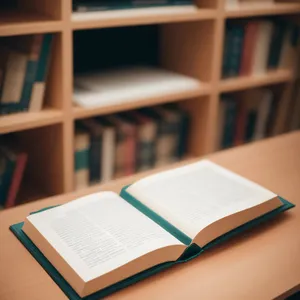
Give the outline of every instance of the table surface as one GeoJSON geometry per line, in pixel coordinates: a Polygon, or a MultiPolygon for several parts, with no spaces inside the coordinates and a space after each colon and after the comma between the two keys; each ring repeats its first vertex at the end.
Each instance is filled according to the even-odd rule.
{"type": "MultiPolygon", "coordinates": [[[[260,184],[296,204],[295,208],[285,213],[268,223],[251,230],[216,247],[190,262],[172,268],[114,294],[108,298],[113,299],[201,299],[269,299],[280,298],[300,289],[300,131],[224,151],[207,156],[211,160],[260,184]]],[[[8,229],[10,225],[22,221],[31,211],[72,200],[84,194],[97,191],[100,187],[93,187],[86,190],[31,203],[7,210],[0,213],[0,300],[13,300],[28,299],[32,300],[51,299],[59,300],[66,299],[65,295],[8,229]]],[[[142,176],[137,175],[103,185],[101,190],[112,190],[118,192],[125,185],[142,176]]]]}

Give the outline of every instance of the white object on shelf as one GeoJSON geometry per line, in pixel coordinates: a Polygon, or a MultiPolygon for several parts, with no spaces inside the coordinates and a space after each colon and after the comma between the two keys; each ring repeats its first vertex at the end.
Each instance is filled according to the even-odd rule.
{"type": "Polygon", "coordinates": [[[101,107],[109,105],[128,103],[134,101],[149,99],[155,97],[166,96],[182,92],[197,91],[201,88],[201,83],[196,79],[162,69],[147,67],[133,67],[129,68],[113,70],[100,73],[92,73],[75,76],[75,84],[73,101],[80,106],[88,108],[91,107],[101,107]]]}
{"type": "Polygon", "coordinates": [[[132,9],[112,10],[105,11],[83,12],[72,12],[72,21],[77,22],[91,21],[102,20],[102,21],[116,19],[130,19],[136,17],[152,17],[150,16],[158,17],[168,15],[173,16],[185,14],[198,14],[199,10],[197,6],[191,5],[181,5],[176,6],[157,7],[151,8],[136,8],[132,9]]]}

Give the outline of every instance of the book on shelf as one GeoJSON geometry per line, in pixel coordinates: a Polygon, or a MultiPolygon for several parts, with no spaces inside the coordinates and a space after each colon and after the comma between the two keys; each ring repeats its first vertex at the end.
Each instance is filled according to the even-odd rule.
{"type": "Polygon", "coordinates": [[[154,167],[155,161],[155,146],[157,134],[158,126],[154,119],[141,113],[137,111],[132,111],[127,114],[136,124],[136,172],[144,171],[148,170],[154,167]]]}
{"type": "Polygon", "coordinates": [[[185,5],[192,5],[194,1],[190,0],[73,0],[73,12],[82,12],[105,11],[111,10],[130,9],[139,8],[158,7],[164,6],[185,5]]]}
{"type": "Polygon", "coordinates": [[[299,25],[290,21],[286,21],[276,18],[272,19],[260,19],[252,21],[247,21],[231,22],[227,23],[225,31],[225,39],[223,49],[222,78],[241,76],[258,75],[264,74],[269,70],[280,69],[292,69],[299,49],[299,25]]]}
{"type": "Polygon", "coordinates": [[[109,191],[89,195],[59,206],[43,210],[30,215],[23,222],[9,227],[12,231],[61,288],[70,299],[99,299],[174,265],[190,260],[204,253],[213,247],[235,235],[258,225],[293,207],[291,203],[263,187],[210,161],[203,160],[186,166],[146,177],[123,189],[119,195],[109,191]]]}
{"type": "Polygon", "coordinates": [[[274,97],[274,93],[272,90],[265,88],[257,88],[240,92],[234,95],[223,96],[222,100],[220,104],[219,113],[218,144],[220,149],[243,144],[247,142],[261,139],[272,134],[273,129],[277,120],[278,107],[277,105],[278,99],[274,97]]]}
{"type": "Polygon", "coordinates": [[[133,121],[128,118],[123,114],[124,115],[120,114],[116,115],[111,115],[106,118],[115,126],[117,131],[116,135],[115,162],[115,167],[114,178],[120,178],[120,177],[134,174],[135,170],[136,162],[136,127],[133,121]]]}
{"type": "Polygon", "coordinates": [[[0,49],[1,55],[0,67],[3,71],[3,82],[0,103],[0,114],[9,114],[24,111],[37,111],[41,110],[44,96],[46,76],[49,62],[52,34],[38,35],[28,35],[5,38],[3,42],[5,46],[0,49]]]}
{"type": "Polygon", "coordinates": [[[91,118],[87,119],[85,119],[80,121],[81,126],[82,126],[89,132],[90,136],[90,140],[89,161],[89,184],[94,184],[100,182],[102,174],[101,173],[102,167],[102,163],[101,159],[102,155],[102,144],[103,140],[102,136],[103,130],[102,126],[95,119],[91,118]]]}
{"type": "Polygon", "coordinates": [[[75,75],[75,84],[73,100],[75,104],[87,108],[100,107],[128,103],[135,101],[145,101],[157,97],[161,97],[175,95],[179,93],[190,92],[195,91],[201,88],[201,83],[196,79],[169,71],[152,67],[129,67],[119,69],[75,75]]]}
{"type": "Polygon", "coordinates": [[[75,130],[74,149],[74,189],[79,189],[95,183],[102,183],[117,178],[171,163],[179,160],[186,155],[188,141],[190,117],[188,112],[175,105],[168,104],[168,105],[157,106],[150,108],[144,108],[117,114],[85,119],[76,122],[75,130]]]}
{"type": "Polygon", "coordinates": [[[228,98],[224,96],[221,100],[220,107],[220,117],[219,121],[222,121],[219,126],[219,131],[220,129],[221,133],[219,133],[220,139],[220,148],[226,148],[232,146],[234,142],[235,136],[236,121],[237,111],[237,102],[233,99],[228,98]]]}
{"type": "Polygon", "coordinates": [[[114,176],[115,154],[116,140],[117,130],[113,123],[108,120],[107,118],[99,117],[100,118],[96,118],[97,122],[102,125],[102,148],[101,165],[102,167],[101,172],[102,176],[101,177],[101,181],[104,182],[111,180],[114,176]]]}
{"type": "Polygon", "coordinates": [[[238,76],[240,70],[241,64],[241,59],[243,50],[244,36],[245,33],[244,26],[240,24],[236,24],[232,27],[231,24],[227,24],[226,29],[225,45],[223,61],[223,78],[230,77],[234,77],[238,76]]]}
{"type": "Polygon", "coordinates": [[[74,147],[74,190],[78,190],[89,186],[89,168],[90,150],[91,144],[89,131],[78,123],[75,126],[74,147]]]}
{"type": "Polygon", "coordinates": [[[12,142],[5,139],[5,143],[1,143],[0,148],[0,203],[3,207],[7,208],[15,206],[17,203],[17,197],[22,181],[28,157],[26,153],[18,148],[15,143],[10,143],[12,142]]]}

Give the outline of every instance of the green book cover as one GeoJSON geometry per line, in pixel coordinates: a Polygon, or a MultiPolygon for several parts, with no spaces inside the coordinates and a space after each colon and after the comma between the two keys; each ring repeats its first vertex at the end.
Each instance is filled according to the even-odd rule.
{"type": "MultiPolygon", "coordinates": [[[[107,296],[117,291],[127,287],[173,266],[182,263],[192,260],[204,252],[213,247],[246,230],[248,230],[264,222],[295,206],[281,197],[282,206],[233,230],[230,231],[214,240],[202,248],[194,244],[191,244],[191,239],[171,224],[148,208],[139,201],[130,195],[127,191],[127,187],[122,189],[121,194],[124,200],[128,202],[140,211],[187,245],[189,245],[177,261],[167,262],[154,266],[135,275],[125,279],[93,294],[83,298],[81,298],[42,253],[31,241],[22,230],[24,222],[10,226],[10,229],[19,240],[44,269],[52,279],[61,289],[69,299],[76,300],[97,300],[107,296]]],[[[45,210],[53,207],[42,209],[45,210]]]]}

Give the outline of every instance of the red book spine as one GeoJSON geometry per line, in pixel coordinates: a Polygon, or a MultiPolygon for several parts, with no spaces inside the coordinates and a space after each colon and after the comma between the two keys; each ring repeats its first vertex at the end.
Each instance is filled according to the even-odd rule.
{"type": "Polygon", "coordinates": [[[245,135],[246,111],[245,105],[242,104],[244,103],[240,103],[238,111],[237,121],[235,126],[236,126],[235,130],[234,141],[234,146],[237,146],[243,144],[244,142],[245,135]]]}
{"type": "Polygon", "coordinates": [[[19,154],[16,162],[16,166],[14,172],[8,194],[5,207],[7,208],[15,206],[16,198],[21,182],[22,182],[23,175],[27,161],[27,154],[25,153],[21,153],[23,154],[19,154]]]}
{"type": "Polygon", "coordinates": [[[251,22],[247,25],[246,29],[244,42],[242,56],[242,60],[240,70],[240,75],[242,76],[246,76],[251,74],[251,72],[253,61],[255,47],[258,30],[259,27],[257,22],[251,22]]]}

